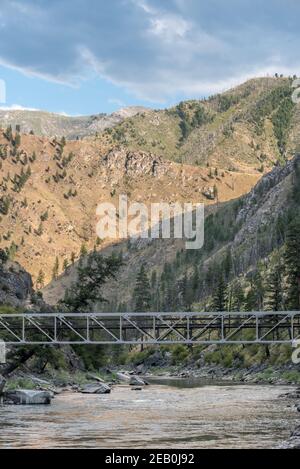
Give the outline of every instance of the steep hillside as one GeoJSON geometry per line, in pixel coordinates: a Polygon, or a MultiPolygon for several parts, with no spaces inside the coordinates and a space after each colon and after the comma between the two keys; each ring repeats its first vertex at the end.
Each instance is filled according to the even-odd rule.
{"type": "Polygon", "coordinates": [[[131,201],[147,203],[164,201],[169,202],[179,201],[215,203],[217,197],[220,202],[232,199],[248,191],[259,180],[260,174],[248,174],[182,165],[167,161],[150,153],[129,151],[121,148],[112,150],[99,142],[98,138],[81,141],[68,141],[1,131],[0,138],[0,210],[1,224],[0,247],[8,249],[11,258],[19,261],[33,276],[35,283],[39,276],[40,286],[47,283],[68,265],[79,257],[80,250],[91,250],[98,242],[96,234],[96,207],[101,202],[112,202],[118,204],[120,194],[127,194],[131,201]]]}
{"type": "Polygon", "coordinates": [[[184,163],[216,166],[245,172],[269,169],[279,160],[292,156],[299,143],[299,106],[295,106],[291,100],[291,80],[286,78],[262,78],[251,80],[242,85],[223,94],[214,96],[206,100],[182,102],[176,107],[163,111],[147,111],[125,121],[113,129],[106,129],[105,134],[108,142],[119,142],[133,150],[144,150],[162,154],[165,158],[184,163]]]}
{"type": "MultiPolygon", "coordinates": [[[[108,249],[104,249],[102,253],[122,252],[125,263],[117,282],[106,287],[105,294],[110,303],[101,307],[105,310],[129,310],[133,308],[132,300],[135,280],[142,265],[146,267],[147,273],[150,280],[153,301],[152,310],[163,311],[190,309],[195,302],[197,308],[208,308],[208,300],[217,287],[221,272],[228,284],[240,278],[252,277],[261,261],[268,263],[267,257],[281,247],[284,242],[287,225],[299,212],[299,205],[293,196],[300,182],[299,173],[300,157],[297,156],[283,167],[278,167],[261,179],[249,194],[240,198],[223,204],[212,206],[206,210],[205,241],[203,249],[196,251],[186,251],[182,241],[167,240],[139,241],[128,243],[121,243],[108,249]]],[[[72,266],[61,278],[51,283],[44,291],[45,299],[52,303],[63,297],[64,292],[76,278],[76,266],[72,266]]]]}
{"type": "Polygon", "coordinates": [[[40,111],[14,110],[0,110],[0,128],[6,128],[11,125],[15,129],[18,125],[21,132],[25,134],[32,132],[38,136],[59,137],[65,137],[69,139],[74,139],[88,136],[92,136],[103,131],[108,128],[111,128],[121,123],[126,119],[134,116],[140,112],[145,112],[147,109],[140,107],[129,107],[120,110],[110,115],[105,114],[101,114],[90,116],[82,116],[74,117],[46,112],[40,111]]]}

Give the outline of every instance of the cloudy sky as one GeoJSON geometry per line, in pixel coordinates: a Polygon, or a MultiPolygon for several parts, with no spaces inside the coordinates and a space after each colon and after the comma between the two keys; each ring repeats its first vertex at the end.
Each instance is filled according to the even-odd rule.
{"type": "Polygon", "coordinates": [[[299,30],[300,4],[299,0],[185,0],[0,0],[0,79],[5,81],[7,90],[6,107],[28,107],[72,114],[86,114],[113,111],[124,105],[144,105],[154,107],[165,107],[184,98],[198,98],[224,90],[251,77],[277,73],[300,74],[300,34],[299,30]]]}

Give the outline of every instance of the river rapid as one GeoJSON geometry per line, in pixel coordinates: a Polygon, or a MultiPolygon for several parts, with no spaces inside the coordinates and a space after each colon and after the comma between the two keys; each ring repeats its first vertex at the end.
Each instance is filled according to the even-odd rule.
{"type": "Polygon", "coordinates": [[[252,385],[232,385],[174,380],[163,380],[153,383],[141,391],[135,391],[127,386],[115,386],[110,395],[84,395],[64,392],[54,399],[51,406],[14,406],[0,407],[0,448],[130,448],[160,448],[164,449],[179,448],[275,448],[288,437],[292,428],[298,424],[298,419],[295,411],[287,400],[278,397],[292,390],[290,386],[252,385]]]}

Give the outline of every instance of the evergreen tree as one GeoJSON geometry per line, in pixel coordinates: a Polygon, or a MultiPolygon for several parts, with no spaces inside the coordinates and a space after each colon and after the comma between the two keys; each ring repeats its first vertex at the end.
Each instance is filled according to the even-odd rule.
{"type": "Polygon", "coordinates": [[[187,277],[185,274],[184,277],[179,281],[178,286],[178,294],[180,302],[180,305],[185,308],[186,307],[188,307],[190,302],[188,296],[188,282],[187,277]]]}
{"type": "Polygon", "coordinates": [[[72,265],[74,265],[76,258],[76,256],[74,252],[72,252],[71,255],[71,261],[72,265]]]}
{"type": "Polygon", "coordinates": [[[267,278],[266,285],[265,295],[264,308],[267,311],[272,311],[277,312],[283,310],[283,290],[282,286],[283,276],[283,265],[279,262],[272,267],[270,272],[267,278]]]}
{"type": "Polygon", "coordinates": [[[198,269],[196,265],[194,267],[193,277],[192,275],[191,285],[193,293],[194,298],[196,299],[198,295],[198,293],[200,289],[200,278],[198,269]]]}
{"type": "Polygon", "coordinates": [[[245,306],[247,311],[263,311],[263,304],[265,292],[263,278],[259,266],[258,269],[252,277],[251,282],[251,287],[246,296],[245,306]]]}
{"type": "Polygon", "coordinates": [[[78,270],[77,281],[73,283],[70,289],[66,292],[65,297],[62,303],[69,308],[76,311],[80,311],[98,303],[106,302],[106,299],[102,295],[101,288],[110,278],[115,279],[116,275],[122,264],[121,260],[117,257],[113,255],[109,257],[105,258],[99,253],[94,250],[88,257],[85,263],[78,266],[78,270]]]}
{"type": "Polygon", "coordinates": [[[227,290],[227,294],[226,298],[227,302],[227,310],[230,312],[239,312],[244,310],[245,298],[244,292],[240,282],[237,280],[230,285],[227,290]]]}
{"type": "Polygon", "coordinates": [[[54,265],[52,272],[52,279],[55,280],[58,278],[59,270],[59,261],[58,257],[56,257],[54,265]]]}
{"type": "Polygon", "coordinates": [[[232,250],[228,249],[226,255],[226,256],[223,262],[223,266],[225,277],[228,280],[230,276],[232,269],[233,264],[232,259],[231,251],[232,250]]]}
{"type": "Polygon", "coordinates": [[[223,275],[221,275],[218,282],[215,293],[213,297],[212,306],[213,311],[216,312],[222,312],[226,311],[226,288],[224,280],[223,275]]]}
{"type": "Polygon", "coordinates": [[[40,270],[36,281],[36,285],[38,290],[42,289],[44,287],[45,283],[45,275],[43,271],[41,270],[40,270]]]}
{"type": "Polygon", "coordinates": [[[80,257],[85,257],[88,253],[88,252],[87,248],[85,244],[82,244],[81,246],[80,253],[80,257]]]}
{"type": "Polygon", "coordinates": [[[150,283],[143,264],[137,276],[136,280],[136,284],[133,295],[133,300],[135,312],[148,312],[151,308],[151,290],[150,283]]]}
{"type": "Polygon", "coordinates": [[[287,305],[290,310],[300,310],[300,219],[298,218],[291,223],[288,228],[286,239],[285,258],[285,263],[286,271],[288,279],[288,288],[287,305]]]}

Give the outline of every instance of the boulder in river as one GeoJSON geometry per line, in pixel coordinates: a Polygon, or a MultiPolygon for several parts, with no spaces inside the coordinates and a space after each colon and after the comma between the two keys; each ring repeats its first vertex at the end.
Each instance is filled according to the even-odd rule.
{"type": "Polygon", "coordinates": [[[122,382],[126,382],[129,383],[131,379],[131,376],[124,373],[118,372],[116,375],[117,379],[122,382]]]}
{"type": "Polygon", "coordinates": [[[82,388],[81,389],[81,393],[86,394],[108,394],[111,392],[111,388],[107,385],[103,383],[99,384],[90,384],[86,385],[82,388]]]}
{"type": "Polygon", "coordinates": [[[4,402],[10,402],[16,405],[47,405],[51,404],[51,397],[52,399],[51,393],[46,391],[24,390],[16,390],[14,391],[6,391],[4,394],[4,402]]]}
{"type": "Polygon", "coordinates": [[[146,384],[144,380],[139,377],[135,376],[132,376],[130,379],[130,385],[135,386],[145,386],[146,384]]]}

